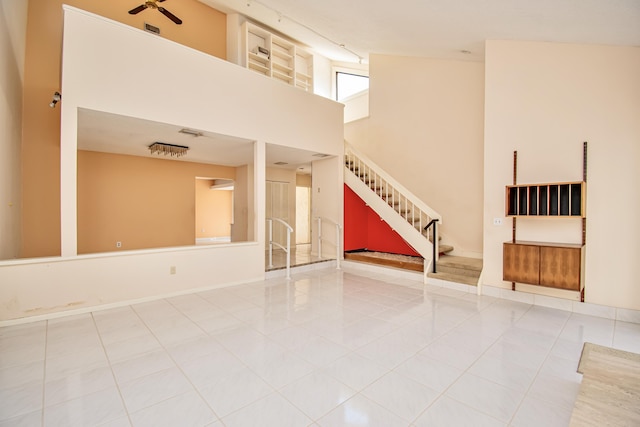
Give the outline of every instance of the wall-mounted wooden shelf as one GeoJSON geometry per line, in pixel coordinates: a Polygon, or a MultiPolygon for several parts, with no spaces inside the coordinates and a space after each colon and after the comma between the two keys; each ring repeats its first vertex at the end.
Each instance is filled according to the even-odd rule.
{"type": "Polygon", "coordinates": [[[587,142],[583,142],[583,168],[582,181],[538,184],[517,184],[517,150],[513,154],[513,185],[506,186],[505,197],[505,215],[512,218],[512,241],[503,243],[503,280],[512,282],[512,290],[516,291],[516,282],[580,292],[580,300],[584,303],[584,259],[586,239],[586,202],[587,158],[587,142]],[[568,244],[518,241],[516,238],[518,218],[524,217],[537,218],[579,218],[582,223],[582,244],[568,244]]]}
{"type": "Polygon", "coordinates": [[[505,213],[506,217],[526,216],[531,217],[585,217],[585,206],[586,182],[564,182],[560,183],[535,184],[506,186],[506,199],[505,213]]]}

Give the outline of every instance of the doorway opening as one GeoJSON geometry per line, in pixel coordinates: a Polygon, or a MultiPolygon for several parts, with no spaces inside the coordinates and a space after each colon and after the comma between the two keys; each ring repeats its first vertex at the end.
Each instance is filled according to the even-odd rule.
{"type": "Polygon", "coordinates": [[[200,245],[222,243],[227,243],[231,241],[231,232],[233,224],[234,212],[233,204],[234,196],[234,181],[229,179],[204,178],[196,177],[195,182],[195,244],[200,245]]]}

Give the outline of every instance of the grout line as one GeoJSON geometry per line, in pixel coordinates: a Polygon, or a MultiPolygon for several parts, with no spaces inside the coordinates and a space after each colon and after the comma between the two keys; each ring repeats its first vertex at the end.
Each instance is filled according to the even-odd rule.
{"type": "Polygon", "coordinates": [[[45,340],[44,357],[43,364],[44,362],[43,373],[43,377],[42,384],[43,382],[42,393],[42,404],[41,423],[42,427],[44,427],[45,411],[45,395],[46,391],[47,367],[47,356],[48,344],[49,326],[49,322],[50,321],[46,320],[45,329],[45,340]]]}
{"type": "MultiPolygon", "coordinates": [[[[543,361],[538,368],[535,375],[532,380],[527,389],[523,397],[520,401],[509,422],[509,426],[511,424],[521,408],[524,401],[529,394],[533,385],[537,380],[540,373],[554,348],[561,336],[564,329],[568,323],[571,317],[572,313],[570,312],[563,324],[559,329],[559,331],[553,343],[550,347],[543,361]]],[[[527,312],[532,309],[536,305],[532,305],[532,306],[527,312]]],[[[555,309],[553,310],[557,310],[565,312],[565,310],[555,309]]]]}
{"type": "Polygon", "coordinates": [[[103,341],[102,335],[95,319],[93,311],[90,313],[91,317],[103,350],[104,354],[109,366],[113,380],[119,395],[128,420],[131,426],[133,425],[128,408],[127,407],[118,382],[112,367],[112,363],[106,351],[106,348],[103,341]]]}
{"type": "MultiPolygon", "coordinates": [[[[443,396],[445,396],[463,405],[490,417],[497,420],[502,423],[502,421],[488,413],[477,409],[465,403],[458,400],[451,396],[446,395],[447,391],[452,387],[466,374],[475,375],[469,372],[472,366],[481,358],[504,336],[508,329],[507,329],[495,338],[494,342],[489,346],[465,369],[462,372],[456,379],[449,384],[432,403],[413,420],[414,422],[431,408],[435,402],[443,396]]],[[[530,305],[530,307],[519,316],[518,319],[513,322],[511,326],[514,326],[516,322],[520,320],[534,305],[530,305]]],[[[461,324],[459,324],[426,346],[427,347],[441,337],[449,334],[461,324]]],[[[506,388],[514,390],[510,388],[494,381],[483,377],[478,377],[480,378],[506,388]]],[[[480,309],[478,313],[484,311],[497,302],[497,299],[483,309],[480,309]]],[[[445,362],[440,362],[457,369],[458,368],[445,362]]],[[[473,317],[465,318],[465,322],[473,317]]],[[[517,408],[514,414],[517,413],[517,408]]],[[[525,392],[523,399],[526,394],[525,392]]]]}

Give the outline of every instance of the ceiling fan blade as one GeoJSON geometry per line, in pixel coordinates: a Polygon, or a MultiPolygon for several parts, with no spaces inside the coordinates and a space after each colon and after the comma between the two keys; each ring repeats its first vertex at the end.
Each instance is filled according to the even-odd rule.
{"type": "Polygon", "coordinates": [[[167,17],[175,23],[179,25],[182,24],[182,20],[180,19],[164,8],[162,7],[158,7],[158,10],[167,17]]]}
{"type": "Polygon", "coordinates": [[[148,7],[146,4],[142,4],[130,10],[128,13],[134,15],[144,10],[148,7]]]}
{"type": "Polygon", "coordinates": [[[157,0],[157,2],[163,2],[166,0],[157,0]]]}

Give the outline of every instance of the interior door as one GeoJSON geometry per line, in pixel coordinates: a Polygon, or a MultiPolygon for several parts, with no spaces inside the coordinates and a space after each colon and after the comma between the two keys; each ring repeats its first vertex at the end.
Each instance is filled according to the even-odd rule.
{"type": "MultiPolygon", "coordinates": [[[[266,181],[266,218],[277,218],[289,223],[289,183],[285,182],[271,181],[266,181]]],[[[286,248],[286,226],[274,220],[273,225],[273,241],[286,248]]],[[[266,242],[269,243],[269,230],[267,224],[266,231],[266,242]]],[[[291,242],[292,246],[296,242],[291,242]]]]}

